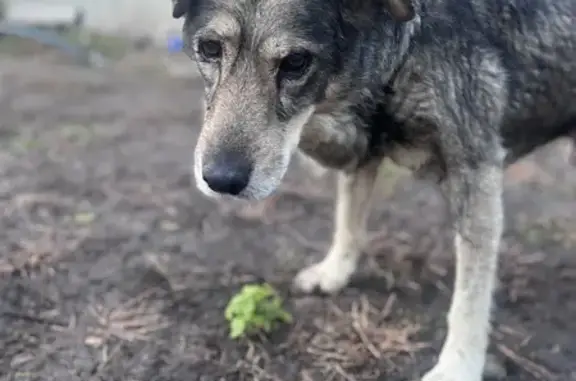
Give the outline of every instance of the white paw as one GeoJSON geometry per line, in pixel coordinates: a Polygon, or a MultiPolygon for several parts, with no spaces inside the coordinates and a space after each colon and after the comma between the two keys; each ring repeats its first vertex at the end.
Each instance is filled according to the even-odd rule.
{"type": "Polygon", "coordinates": [[[356,268],[356,260],[338,260],[324,259],[323,261],[310,266],[300,271],[294,281],[294,287],[299,291],[307,293],[311,293],[317,289],[322,292],[331,294],[339,291],[347,285],[356,268]]]}
{"type": "Polygon", "coordinates": [[[483,367],[476,362],[466,362],[464,359],[459,361],[440,362],[422,378],[422,381],[482,381],[483,371],[483,367]]]}

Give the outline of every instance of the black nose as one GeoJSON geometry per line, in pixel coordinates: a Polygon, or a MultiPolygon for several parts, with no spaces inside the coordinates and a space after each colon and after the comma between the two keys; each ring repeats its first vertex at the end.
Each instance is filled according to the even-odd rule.
{"type": "Polygon", "coordinates": [[[248,185],[252,171],[252,164],[244,154],[234,152],[221,152],[211,157],[209,161],[204,164],[202,175],[204,180],[211,189],[218,193],[234,195],[240,194],[248,185]]]}

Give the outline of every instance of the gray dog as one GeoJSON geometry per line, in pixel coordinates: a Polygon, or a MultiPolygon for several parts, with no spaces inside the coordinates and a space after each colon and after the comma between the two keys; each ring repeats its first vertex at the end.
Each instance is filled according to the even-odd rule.
{"type": "Polygon", "coordinates": [[[343,288],[356,268],[378,167],[386,157],[418,174],[432,175],[439,183],[449,203],[457,262],[454,291],[447,319],[449,329],[436,366],[422,378],[426,381],[481,381],[488,342],[492,294],[495,287],[498,251],[503,227],[503,170],[507,165],[552,140],[576,133],[576,6],[575,0],[173,0],[173,17],[185,17],[184,35],[187,52],[197,63],[205,82],[205,108],[203,128],[196,146],[194,172],[198,188],[208,196],[253,200],[264,199],[277,189],[297,149],[324,166],[339,171],[333,243],[324,260],[304,270],[295,278],[295,286],[306,293],[317,289],[331,293],[343,288]]]}

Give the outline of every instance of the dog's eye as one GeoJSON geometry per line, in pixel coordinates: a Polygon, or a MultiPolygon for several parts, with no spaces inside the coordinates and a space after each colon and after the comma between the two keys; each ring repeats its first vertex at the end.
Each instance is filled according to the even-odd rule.
{"type": "Polygon", "coordinates": [[[198,52],[202,58],[207,60],[211,60],[211,61],[220,59],[222,55],[222,46],[220,42],[212,40],[202,40],[198,42],[198,49],[197,47],[198,52]]]}
{"type": "Polygon", "coordinates": [[[283,75],[289,76],[291,78],[296,78],[301,76],[306,73],[312,62],[312,55],[308,52],[296,52],[290,54],[281,60],[279,67],[279,73],[283,75]]]}

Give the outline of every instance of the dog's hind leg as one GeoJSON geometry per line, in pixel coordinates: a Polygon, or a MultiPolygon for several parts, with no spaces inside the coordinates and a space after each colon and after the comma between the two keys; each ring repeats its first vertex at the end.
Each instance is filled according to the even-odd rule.
{"type": "Polygon", "coordinates": [[[335,211],[335,227],[331,247],[328,253],[322,261],[302,270],[295,278],[294,286],[298,291],[311,292],[317,289],[326,293],[334,293],[345,287],[356,269],[361,252],[366,232],[366,222],[369,215],[372,194],[374,189],[380,163],[380,160],[375,160],[350,173],[339,172],[338,177],[338,192],[335,211]]]}
{"type": "Polygon", "coordinates": [[[496,280],[498,251],[503,227],[502,182],[502,167],[497,163],[487,163],[449,173],[444,185],[445,193],[449,199],[451,213],[454,223],[456,262],[456,279],[450,309],[448,315],[448,332],[437,365],[424,377],[422,381],[481,381],[488,343],[492,298],[496,280]]]}

